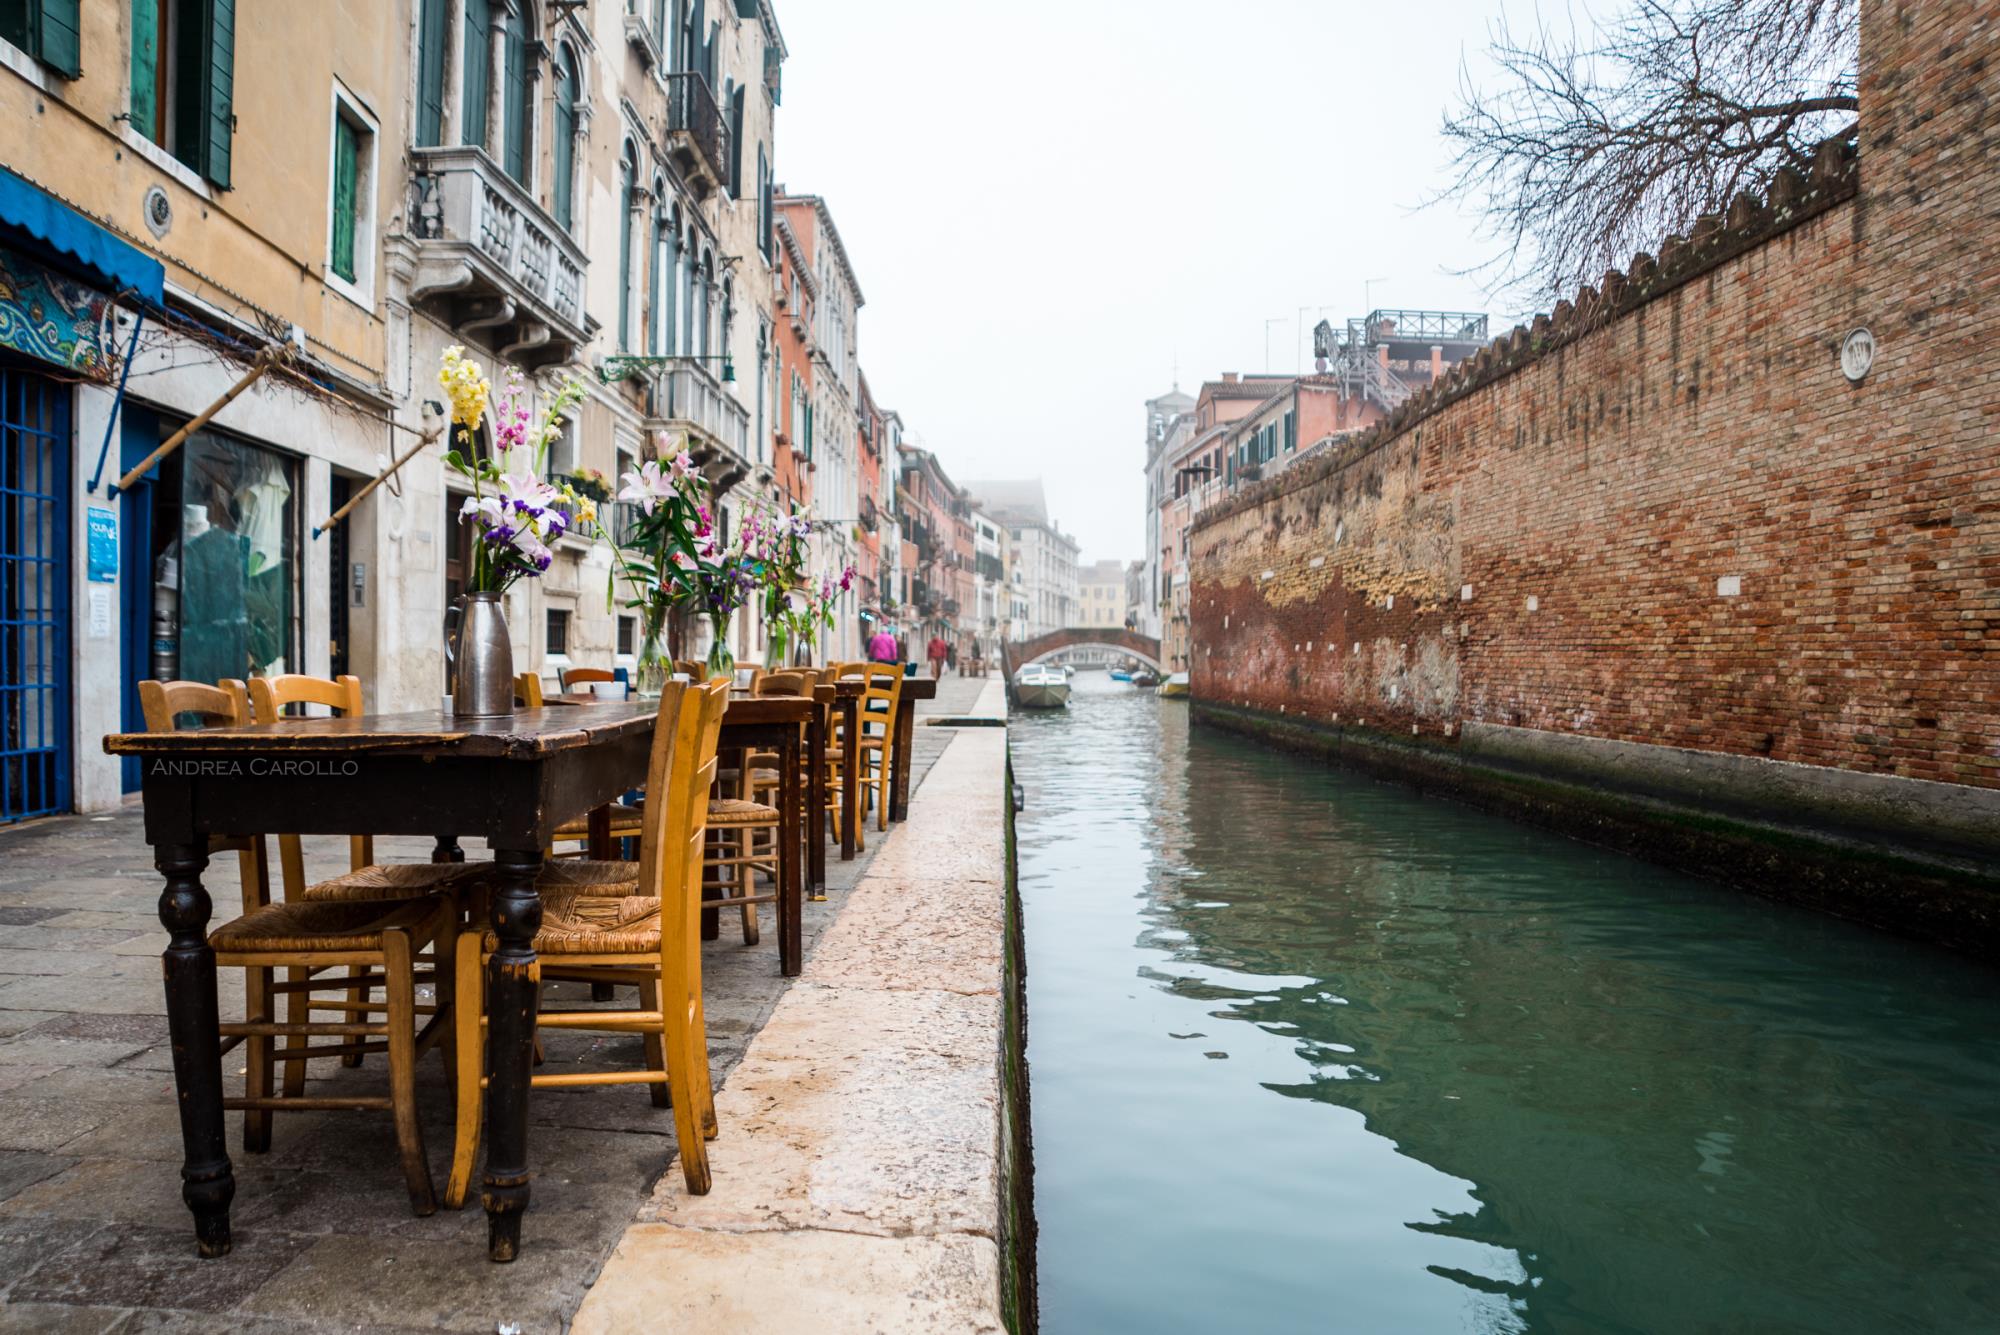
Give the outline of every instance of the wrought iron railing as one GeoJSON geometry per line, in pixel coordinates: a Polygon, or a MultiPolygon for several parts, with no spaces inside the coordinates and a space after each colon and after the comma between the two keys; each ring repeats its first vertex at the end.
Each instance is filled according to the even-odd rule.
{"type": "Polygon", "coordinates": [[[706,162],[708,169],[718,182],[726,181],[729,158],[729,126],[716,101],[705,77],[696,72],[685,72],[667,76],[669,133],[686,135],[706,162]]]}

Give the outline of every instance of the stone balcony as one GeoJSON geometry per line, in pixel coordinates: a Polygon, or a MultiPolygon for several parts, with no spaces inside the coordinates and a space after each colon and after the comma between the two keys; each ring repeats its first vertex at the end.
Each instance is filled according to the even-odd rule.
{"type": "Polygon", "coordinates": [[[583,276],[588,261],[582,249],[481,147],[457,146],[412,149],[410,232],[417,256],[411,297],[440,313],[457,332],[478,335],[504,359],[532,366],[567,361],[587,344],[598,323],[583,310],[583,276]]]}
{"type": "Polygon", "coordinates": [[[702,200],[727,183],[731,158],[730,123],[704,77],[698,73],[684,72],[667,76],[667,149],[678,171],[702,200]]]}
{"type": "Polygon", "coordinates": [[[660,361],[651,376],[651,410],[645,423],[649,429],[686,434],[688,452],[720,495],[740,481],[750,472],[749,412],[700,360],[672,358],[660,361]]]}

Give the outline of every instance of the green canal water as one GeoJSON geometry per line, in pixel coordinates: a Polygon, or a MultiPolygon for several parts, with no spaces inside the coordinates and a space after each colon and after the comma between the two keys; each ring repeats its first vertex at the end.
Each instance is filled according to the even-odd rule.
{"type": "Polygon", "coordinates": [[[1188,724],[1186,708],[1082,672],[1070,710],[1015,719],[1012,756],[1027,802],[1018,830],[1026,930],[1040,1309],[1048,1335],[1196,1332],[2000,1332],[2000,972],[1920,946],[1770,903],[1188,724]]]}

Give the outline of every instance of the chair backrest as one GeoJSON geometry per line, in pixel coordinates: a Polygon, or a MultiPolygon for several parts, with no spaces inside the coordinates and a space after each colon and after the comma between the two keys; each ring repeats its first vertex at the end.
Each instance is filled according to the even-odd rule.
{"type": "Polygon", "coordinates": [[[340,717],[355,717],[364,713],[361,684],[357,676],[345,675],[332,679],[318,678],[300,674],[285,674],[280,676],[252,678],[249,683],[249,692],[256,722],[272,722],[293,711],[303,715],[305,705],[315,704],[327,707],[340,717]]]}
{"type": "Polygon", "coordinates": [[[692,682],[701,683],[707,679],[707,664],[701,660],[684,659],[674,661],[674,671],[688,676],[692,682]]]}
{"type": "Polygon", "coordinates": [[[143,681],[137,684],[147,732],[170,732],[179,730],[182,716],[195,716],[198,727],[240,727],[252,722],[251,708],[244,681],[227,678],[217,686],[191,681],[143,681]]]}
{"type": "Polygon", "coordinates": [[[864,733],[877,723],[883,725],[883,736],[893,736],[897,713],[900,707],[900,687],[904,677],[901,665],[869,663],[861,665],[866,684],[859,708],[859,722],[864,733]]]}
{"type": "Polygon", "coordinates": [[[673,927],[690,921],[698,933],[698,920],[683,906],[668,901],[692,895],[698,908],[702,843],[706,829],[709,792],[714,782],[721,721],[728,702],[729,686],[725,680],[695,685],[669,682],[663,687],[650,754],[641,835],[639,887],[656,887],[662,899],[663,936],[672,934],[673,927]]]}
{"type": "Polygon", "coordinates": [[[781,672],[768,672],[758,679],[753,691],[757,697],[796,696],[806,692],[806,675],[802,672],[794,670],[781,672]]]}
{"type": "MultiPolygon", "coordinates": [[[[139,681],[138,691],[148,732],[169,732],[181,730],[181,719],[193,716],[195,728],[247,726],[252,720],[250,700],[243,680],[225,679],[215,686],[189,681],[139,681]]],[[[232,838],[226,836],[210,840],[210,852],[233,848],[238,852],[243,911],[248,913],[269,902],[267,847],[263,835],[232,838]]]]}
{"type": "MultiPolygon", "coordinates": [[[[307,704],[327,706],[338,717],[357,717],[364,713],[361,683],[355,675],[344,675],[330,680],[299,674],[285,674],[274,677],[253,677],[247,685],[256,723],[276,722],[293,710],[302,715],[307,704]]],[[[305,881],[302,847],[296,834],[280,834],[279,841],[282,881],[287,902],[303,892],[305,881]]],[[[359,871],[373,864],[373,835],[350,835],[350,870],[359,871]]]]}
{"type": "Polygon", "coordinates": [[[581,685],[603,682],[612,682],[617,679],[614,671],[608,669],[585,667],[574,667],[559,670],[559,683],[564,691],[568,692],[581,685]]]}
{"type": "Polygon", "coordinates": [[[518,674],[514,682],[514,694],[517,705],[526,708],[542,708],[545,703],[541,676],[536,673],[530,672],[518,674]]]}

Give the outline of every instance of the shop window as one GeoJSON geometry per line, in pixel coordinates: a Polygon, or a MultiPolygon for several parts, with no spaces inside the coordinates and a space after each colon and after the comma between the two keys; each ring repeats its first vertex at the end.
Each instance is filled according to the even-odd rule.
{"type": "Polygon", "coordinates": [[[191,437],[181,451],[180,514],[167,550],[180,595],[178,674],[186,679],[208,682],[259,675],[272,676],[299,670],[298,461],[249,443],[202,430],[191,437]]]}
{"type": "Polygon", "coordinates": [[[215,184],[226,189],[231,185],[235,0],[132,0],[131,101],[129,118],[133,129],[215,184]]]}

